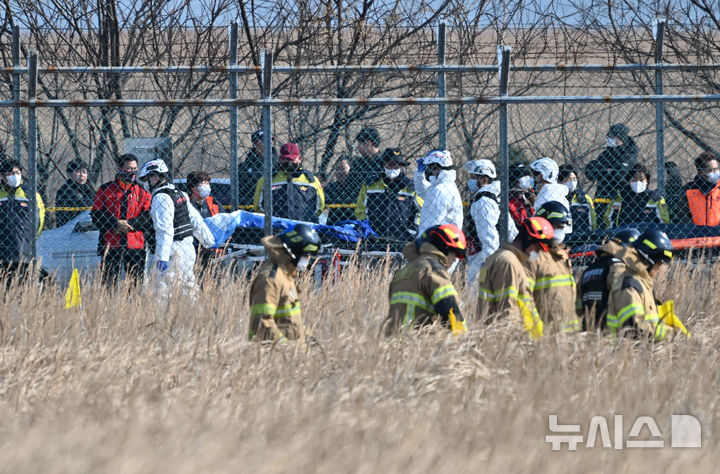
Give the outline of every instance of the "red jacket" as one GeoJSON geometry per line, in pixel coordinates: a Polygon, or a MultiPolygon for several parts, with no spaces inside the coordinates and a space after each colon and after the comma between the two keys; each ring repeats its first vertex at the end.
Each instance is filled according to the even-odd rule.
{"type": "Polygon", "coordinates": [[[134,249],[141,249],[146,245],[142,229],[147,228],[150,221],[149,213],[152,195],[136,184],[125,184],[116,179],[101,186],[96,193],[91,213],[93,222],[100,231],[99,252],[103,252],[106,247],[113,249],[123,248],[134,249]],[[130,225],[134,227],[136,231],[128,233],[124,236],[114,231],[118,220],[127,220],[130,225]]]}
{"type": "Polygon", "coordinates": [[[509,211],[516,225],[519,229],[523,221],[528,218],[534,216],[533,201],[534,201],[532,193],[525,191],[511,190],[509,200],[509,211]]]}

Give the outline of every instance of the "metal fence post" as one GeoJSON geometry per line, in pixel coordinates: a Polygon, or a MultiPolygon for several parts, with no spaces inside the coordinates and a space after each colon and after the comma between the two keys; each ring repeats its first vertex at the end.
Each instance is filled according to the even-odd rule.
{"type": "MultiPolygon", "coordinates": [[[[36,212],[38,204],[37,201],[37,127],[36,108],[31,105],[28,110],[28,164],[29,190],[30,196],[28,196],[31,209],[30,230],[32,234],[31,245],[31,254],[33,260],[37,257],[37,240],[38,216],[36,212]]],[[[37,51],[31,51],[29,57],[28,100],[33,101],[36,99],[38,73],[38,62],[37,51]]]]}
{"type": "MultiPolygon", "coordinates": [[[[447,105],[443,103],[438,104],[439,134],[439,148],[444,150],[447,149],[447,114],[446,109],[447,105]]],[[[438,27],[437,47],[438,53],[438,65],[445,66],[446,25],[445,23],[441,23],[438,27]]],[[[438,96],[441,98],[446,98],[445,70],[438,71],[438,96]]]]}
{"type": "MultiPolygon", "coordinates": [[[[230,106],[230,125],[229,129],[230,137],[230,169],[231,197],[232,211],[238,210],[239,204],[238,147],[238,106],[230,106]]],[[[237,54],[238,26],[237,22],[232,22],[230,26],[229,49],[229,64],[232,67],[237,65],[237,54]]],[[[229,76],[230,86],[230,99],[238,99],[237,72],[230,72],[229,76]]]]}
{"type": "MultiPolygon", "coordinates": [[[[499,222],[500,227],[499,231],[501,242],[507,241],[508,237],[509,188],[509,164],[508,131],[507,103],[501,103],[499,106],[499,141],[501,193],[500,213],[499,222]]],[[[506,46],[498,46],[499,90],[499,97],[506,97],[508,92],[508,80],[511,48],[506,46]]]]}
{"type": "MultiPolygon", "coordinates": [[[[22,164],[22,158],[21,154],[22,146],[22,133],[21,110],[17,106],[13,108],[13,151],[14,159],[22,164]]],[[[20,68],[20,31],[19,26],[14,26],[12,34],[12,59],[14,68],[20,68]]],[[[12,96],[13,100],[20,100],[20,73],[14,70],[12,80],[12,96]]]]}
{"type": "MultiPolygon", "coordinates": [[[[661,195],[665,195],[666,181],[664,147],[664,103],[656,100],[655,105],[656,147],[657,163],[657,188],[661,195]]],[[[662,54],[664,38],[665,18],[657,18],[653,24],[653,30],[655,34],[655,61],[656,65],[655,74],[655,95],[663,95],[662,66],[662,54]]]]}
{"type": "MultiPolygon", "coordinates": [[[[264,184],[263,195],[265,219],[264,220],[264,235],[272,235],[272,222],[273,206],[271,189],[272,185],[273,173],[272,166],[273,162],[272,147],[272,117],[270,105],[264,104],[262,111],[263,136],[264,154],[263,152],[264,163],[264,184]]],[[[272,82],[273,52],[264,51],[262,59],[261,66],[263,74],[263,87],[262,94],[264,100],[270,100],[272,93],[272,82]]]]}

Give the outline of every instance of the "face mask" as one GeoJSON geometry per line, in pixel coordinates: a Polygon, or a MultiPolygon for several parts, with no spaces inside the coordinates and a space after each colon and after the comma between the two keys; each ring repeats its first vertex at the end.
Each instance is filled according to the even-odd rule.
{"type": "Polygon", "coordinates": [[[198,194],[204,199],[208,197],[210,195],[211,191],[211,186],[209,185],[200,185],[196,187],[198,194]]]}
{"type": "Polygon", "coordinates": [[[720,172],[712,172],[707,175],[707,180],[712,183],[714,184],[718,182],[720,179],[720,172]]]}
{"type": "Polygon", "coordinates": [[[570,193],[574,192],[577,188],[577,181],[573,180],[565,182],[564,184],[568,189],[570,193]]]}
{"type": "Polygon", "coordinates": [[[384,171],[385,175],[390,179],[394,179],[400,176],[401,170],[399,169],[389,169],[385,168],[384,171]]]}
{"type": "Polygon", "coordinates": [[[619,146],[617,139],[610,137],[608,137],[607,140],[607,146],[610,147],[614,147],[612,148],[619,146]]]}
{"type": "Polygon", "coordinates": [[[533,262],[537,260],[539,257],[539,252],[536,250],[534,250],[530,252],[529,257],[529,261],[533,262]]]}
{"type": "Polygon", "coordinates": [[[117,173],[118,178],[122,180],[123,181],[130,183],[134,182],[136,178],[136,172],[130,172],[122,171],[122,170],[117,173]]]}
{"type": "Polygon", "coordinates": [[[286,162],[282,162],[279,164],[279,168],[284,171],[291,173],[294,172],[299,171],[300,167],[300,163],[286,162]]]}
{"type": "Polygon", "coordinates": [[[479,190],[479,186],[478,181],[474,179],[470,179],[467,184],[468,186],[469,191],[474,194],[475,193],[479,190]]]}
{"type": "Polygon", "coordinates": [[[146,181],[138,181],[138,184],[140,184],[142,188],[148,192],[151,192],[151,188],[149,183],[146,181]]]}
{"type": "Polygon", "coordinates": [[[552,243],[559,244],[563,242],[565,237],[565,233],[566,233],[565,229],[554,229],[554,235],[552,239],[552,243]]]}
{"type": "Polygon", "coordinates": [[[309,261],[309,257],[307,256],[301,256],[298,260],[297,264],[296,265],[296,269],[299,271],[303,271],[308,267],[309,261]]]}
{"type": "Polygon", "coordinates": [[[638,193],[644,192],[647,188],[647,181],[630,181],[630,186],[633,192],[638,193]]]}
{"type": "Polygon", "coordinates": [[[534,182],[534,178],[531,176],[524,176],[520,178],[519,177],[518,184],[521,189],[525,189],[528,190],[533,188],[535,184],[534,182]]]}
{"type": "Polygon", "coordinates": [[[21,175],[16,174],[12,174],[10,175],[6,175],[6,179],[8,186],[12,188],[16,188],[20,186],[22,179],[21,175]]]}

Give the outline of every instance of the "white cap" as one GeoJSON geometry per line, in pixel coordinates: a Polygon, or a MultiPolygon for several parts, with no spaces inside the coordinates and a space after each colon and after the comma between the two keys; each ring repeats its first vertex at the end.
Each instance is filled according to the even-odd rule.
{"type": "Polygon", "coordinates": [[[496,169],[494,165],[490,160],[486,159],[478,159],[467,162],[464,166],[465,170],[470,174],[486,176],[494,180],[497,176],[496,169]]]}
{"type": "Polygon", "coordinates": [[[532,163],[530,164],[530,168],[541,175],[544,181],[551,183],[556,183],[559,173],[559,168],[556,162],[552,159],[548,157],[544,157],[537,159],[532,163]]]}

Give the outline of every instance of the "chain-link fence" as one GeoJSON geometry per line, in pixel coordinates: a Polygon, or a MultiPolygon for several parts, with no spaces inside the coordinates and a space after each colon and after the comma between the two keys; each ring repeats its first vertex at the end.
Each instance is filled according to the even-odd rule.
{"type": "MultiPolygon", "coordinates": [[[[128,270],[145,266],[145,251],[155,238],[148,193],[132,181],[132,173],[150,159],[163,158],[171,178],[204,216],[240,209],[361,232],[370,250],[400,250],[439,209],[464,201],[465,229],[476,239],[485,231],[470,213],[472,203],[485,198],[498,202],[517,223],[549,199],[568,203],[577,243],[598,238],[601,230],[646,223],[717,226],[720,220],[713,207],[716,198],[719,97],[708,84],[717,84],[718,66],[510,66],[498,82],[498,66],[275,66],[269,54],[261,67],[134,67],[114,68],[70,67],[17,67],[3,71],[0,116],[3,189],[0,198],[3,255],[10,262],[41,256],[51,270],[79,265],[98,266],[102,255],[111,273],[124,264],[128,270]],[[434,149],[449,149],[452,162],[423,163],[427,167],[418,174],[416,161],[434,149]],[[480,175],[466,163],[480,159],[493,161],[494,171],[480,175]],[[542,156],[553,159],[541,165],[531,165],[542,156]],[[12,175],[22,175],[19,187],[12,175]],[[135,155],[134,165],[125,155],[135,155]]],[[[266,218],[263,228],[239,230],[230,241],[239,245],[257,245],[259,237],[273,229],[273,222],[266,218]]],[[[356,243],[339,239],[336,244],[354,250],[356,243]]],[[[455,219],[452,208],[439,219],[455,219]]],[[[500,212],[499,235],[505,236],[500,212]]]]}

